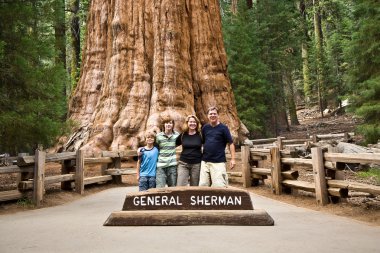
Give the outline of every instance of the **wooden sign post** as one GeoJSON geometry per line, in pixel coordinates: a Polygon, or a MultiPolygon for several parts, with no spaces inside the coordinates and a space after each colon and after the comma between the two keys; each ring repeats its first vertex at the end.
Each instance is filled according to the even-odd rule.
{"type": "Polygon", "coordinates": [[[127,195],[123,207],[122,211],[113,212],[103,225],[108,226],[160,226],[201,225],[230,225],[267,226],[274,225],[273,219],[263,210],[258,210],[254,209],[248,192],[234,188],[187,187],[173,187],[167,188],[151,189],[145,192],[132,193],[127,195]]]}

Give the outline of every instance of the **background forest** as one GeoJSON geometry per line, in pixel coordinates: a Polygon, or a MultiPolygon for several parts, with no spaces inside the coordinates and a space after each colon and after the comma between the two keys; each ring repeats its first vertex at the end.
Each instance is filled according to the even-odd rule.
{"type": "MultiPolygon", "coordinates": [[[[325,108],[338,108],[344,99],[348,99],[351,111],[364,122],[358,129],[368,143],[376,143],[380,137],[380,3],[376,0],[307,0],[303,1],[285,0],[220,0],[225,47],[228,57],[228,68],[240,118],[248,128],[252,138],[275,136],[279,130],[298,123],[296,111],[297,106],[318,107],[322,115],[325,108]]],[[[72,123],[66,121],[67,103],[78,80],[80,71],[81,50],[84,38],[89,0],[0,0],[0,153],[31,152],[39,143],[47,147],[53,145],[57,137],[68,131],[72,123]]]]}

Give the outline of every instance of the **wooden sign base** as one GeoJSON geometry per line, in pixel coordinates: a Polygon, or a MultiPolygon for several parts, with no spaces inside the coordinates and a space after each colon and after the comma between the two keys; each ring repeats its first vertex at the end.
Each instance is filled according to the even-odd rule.
{"type": "Polygon", "coordinates": [[[172,188],[151,189],[145,192],[141,192],[127,195],[123,206],[123,210],[113,212],[104,223],[105,226],[175,226],[198,225],[228,225],[251,226],[273,226],[274,222],[271,216],[263,210],[254,209],[249,195],[246,191],[234,188],[187,187],[170,187],[172,188]]]}

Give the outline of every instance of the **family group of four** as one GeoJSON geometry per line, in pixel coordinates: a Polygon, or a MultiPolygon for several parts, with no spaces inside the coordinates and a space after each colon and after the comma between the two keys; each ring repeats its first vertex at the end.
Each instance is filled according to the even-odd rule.
{"type": "Polygon", "coordinates": [[[137,177],[139,181],[139,190],[144,191],[151,188],[161,188],[167,185],[170,187],[177,186],[201,186],[224,187],[228,186],[228,179],[226,169],[226,160],[225,149],[227,144],[231,155],[230,168],[233,169],[235,165],[235,148],[231,134],[227,126],[219,121],[218,107],[210,107],[207,112],[209,123],[202,127],[198,118],[194,115],[187,116],[181,135],[174,131],[174,120],[168,118],[162,121],[161,132],[157,134],[148,131],[145,135],[145,139],[146,145],[138,149],[137,177]],[[182,150],[178,164],[176,157],[176,147],[182,145],[182,150]]]}

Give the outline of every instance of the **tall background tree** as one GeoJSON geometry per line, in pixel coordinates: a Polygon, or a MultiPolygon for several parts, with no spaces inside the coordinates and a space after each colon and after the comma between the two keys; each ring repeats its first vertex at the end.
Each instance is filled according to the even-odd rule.
{"type": "Polygon", "coordinates": [[[78,123],[78,127],[63,146],[67,150],[76,149],[80,147],[91,150],[122,149],[139,146],[143,138],[144,131],[151,129],[158,129],[160,118],[170,115],[175,120],[177,130],[188,114],[197,114],[203,123],[207,121],[206,109],[213,105],[219,106],[221,120],[229,126],[234,137],[246,135],[245,130],[238,118],[233,94],[227,74],[227,65],[221,30],[221,24],[218,1],[171,1],[167,0],[155,1],[120,1],[92,0],[90,8],[86,42],[82,59],[82,66],[80,80],[70,103],[70,119],[78,123]]]}
{"type": "Polygon", "coordinates": [[[348,79],[352,93],[351,100],[353,109],[356,114],[363,119],[364,123],[359,127],[359,131],[366,137],[366,142],[371,143],[376,143],[380,138],[380,28],[380,6],[379,1],[373,0],[365,0],[355,4],[354,21],[354,31],[351,45],[348,49],[347,55],[350,60],[349,73],[348,79]]]}
{"type": "Polygon", "coordinates": [[[0,127],[0,153],[5,152],[16,154],[20,152],[31,152],[39,144],[46,146],[52,145],[58,135],[62,134],[63,122],[66,100],[62,93],[65,83],[65,76],[64,65],[62,61],[61,41],[57,44],[54,31],[60,30],[55,14],[56,1],[0,1],[0,8],[0,127]]]}
{"type": "Polygon", "coordinates": [[[295,109],[295,80],[299,79],[299,70],[301,62],[299,48],[302,32],[300,28],[300,14],[294,1],[280,1],[269,0],[265,1],[239,1],[236,13],[229,11],[229,1],[222,1],[224,36],[228,58],[229,71],[236,98],[239,115],[250,131],[252,137],[276,135],[280,129],[286,129],[288,125],[287,116],[292,115],[291,124],[298,124],[295,109]]]}

